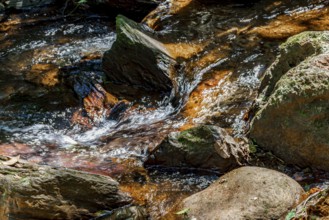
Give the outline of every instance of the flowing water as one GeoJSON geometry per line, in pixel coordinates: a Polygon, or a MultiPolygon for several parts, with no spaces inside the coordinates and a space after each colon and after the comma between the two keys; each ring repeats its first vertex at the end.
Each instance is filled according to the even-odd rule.
{"type": "Polygon", "coordinates": [[[260,77],[276,56],[278,45],[288,37],[301,31],[326,29],[329,25],[323,20],[328,14],[328,1],[259,1],[252,3],[224,3],[220,5],[203,5],[197,2],[186,1],[185,5],[177,5],[174,12],[169,11],[173,8],[171,1],[163,2],[159,8],[144,21],[157,31],[160,39],[166,45],[181,63],[176,80],[179,84],[180,99],[171,104],[170,97],[156,97],[143,94],[135,95],[124,87],[106,87],[107,82],[101,67],[101,55],[109,49],[116,39],[113,16],[107,16],[90,13],[64,17],[47,10],[40,14],[14,14],[2,20],[0,30],[0,153],[11,156],[18,155],[27,160],[38,163],[71,168],[109,175],[119,180],[123,190],[131,193],[138,204],[147,205],[153,219],[163,216],[177,200],[203,189],[218,177],[219,173],[188,169],[176,169],[152,167],[145,169],[143,163],[150,149],[154,148],[169,132],[204,123],[215,124],[228,129],[237,137],[243,135],[248,127],[246,115],[256,96],[260,77]],[[110,120],[100,116],[95,124],[90,129],[71,123],[73,114],[81,107],[81,100],[70,83],[65,81],[73,76],[83,76],[102,84],[121,99],[128,99],[131,103],[123,118],[119,120],[110,120]],[[41,80],[36,79],[32,73],[39,70],[46,71],[47,75],[41,80]]]}

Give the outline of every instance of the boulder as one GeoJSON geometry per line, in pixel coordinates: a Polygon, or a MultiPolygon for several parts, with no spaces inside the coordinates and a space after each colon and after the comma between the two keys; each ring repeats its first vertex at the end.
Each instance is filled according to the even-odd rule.
{"type": "Polygon", "coordinates": [[[166,139],[150,153],[150,156],[146,164],[153,164],[176,167],[214,168],[222,172],[224,172],[240,165],[244,162],[248,155],[248,147],[241,143],[239,143],[223,129],[215,126],[208,126],[204,125],[204,126],[195,127],[182,132],[171,132],[166,139]]]}
{"type": "Polygon", "coordinates": [[[298,183],[284,174],[273,170],[257,167],[243,167],[234,170],[224,175],[206,189],[187,198],[182,201],[177,208],[177,211],[181,210],[185,210],[185,219],[219,220],[244,219],[278,219],[290,210],[289,209],[295,206],[304,191],[298,183]]]}
{"type": "Polygon", "coordinates": [[[251,125],[250,136],[257,144],[265,149],[269,150],[281,158],[287,163],[296,164],[303,167],[310,166],[322,169],[329,170],[329,129],[329,38],[329,32],[305,32],[288,39],[289,40],[280,47],[280,54],[274,63],[266,72],[261,87],[256,114],[251,125]]]}
{"type": "MultiPolygon", "coordinates": [[[[26,163],[13,157],[11,160],[0,164],[0,219],[6,220],[13,219],[75,219],[89,219],[96,216],[97,212],[104,210],[111,210],[129,204],[131,199],[118,190],[118,183],[109,177],[60,168],[53,168],[46,166],[39,166],[26,163]]],[[[6,159],[5,157],[1,157],[0,159],[6,159]]]]}
{"type": "Polygon", "coordinates": [[[175,60],[170,55],[164,45],[155,39],[151,30],[140,24],[138,24],[131,20],[123,16],[119,15],[116,19],[116,24],[117,38],[112,47],[109,51],[105,52],[103,59],[103,68],[110,81],[120,84],[128,84],[134,86],[141,87],[148,90],[160,91],[165,92],[169,92],[176,87],[173,75],[174,71],[175,60]]]}

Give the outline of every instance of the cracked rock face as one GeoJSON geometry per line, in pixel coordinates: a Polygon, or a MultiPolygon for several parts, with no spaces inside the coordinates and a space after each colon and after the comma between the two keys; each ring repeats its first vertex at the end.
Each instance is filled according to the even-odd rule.
{"type": "Polygon", "coordinates": [[[252,123],[250,133],[250,137],[260,146],[271,151],[289,164],[296,164],[303,167],[309,166],[326,170],[329,170],[329,92],[329,32],[305,32],[290,38],[281,46],[280,54],[272,65],[267,71],[263,80],[259,97],[258,104],[259,109],[252,123]]]}
{"type": "Polygon", "coordinates": [[[111,210],[129,204],[131,200],[129,197],[118,190],[118,183],[109,177],[60,168],[57,169],[46,166],[40,166],[23,163],[18,163],[12,166],[4,165],[0,165],[0,218],[4,220],[15,219],[88,219],[96,216],[96,212],[104,210],[111,210]]]}

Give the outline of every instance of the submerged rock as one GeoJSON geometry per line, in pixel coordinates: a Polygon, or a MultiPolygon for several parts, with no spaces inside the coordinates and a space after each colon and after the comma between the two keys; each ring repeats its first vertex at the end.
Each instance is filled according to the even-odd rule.
{"type": "Polygon", "coordinates": [[[36,64],[32,66],[30,71],[25,75],[25,80],[35,84],[38,85],[44,86],[51,87],[58,85],[60,82],[59,78],[60,72],[59,68],[55,65],[51,64],[36,64]]]}
{"type": "Polygon", "coordinates": [[[237,166],[244,162],[248,155],[248,148],[243,144],[236,142],[224,129],[214,126],[201,126],[192,128],[182,132],[171,132],[168,136],[159,146],[152,151],[149,159],[145,164],[156,164],[177,167],[185,166],[199,168],[214,168],[224,172],[237,166]]]}
{"type": "Polygon", "coordinates": [[[284,159],[286,163],[296,164],[304,167],[309,166],[329,170],[329,157],[327,153],[329,149],[329,66],[329,32],[306,32],[290,38],[281,47],[280,54],[272,66],[268,69],[262,82],[261,91],[258,103],[260,109],[254,118],[250,132],[250,136],[257,144],[284,159]]]}
{"type": "Polygon", "coordinates": [[[137,23],[123,16],[119,15],[116,19],[117,34],[117,38],[112,47],[109,51],[105,52],[103,60],[103,68],[109,79],[115,83],[124,84],[128,84],[134,86],[141,87],[145,89],[150,90],[169,92],[176,86],[172,76],[174,71],[175,60],[170,55],[162,43],[156,40],[152,35],[152,31],[137,23]]]}
{"type": "MultiPolygon", "coordinates": [[[[0,164],[0,218],[4,220],[12,219],[89,219],[96,216],[97,212],[103,210],[111,210],[130,203],[130,198],[118,190],[118,183],[109,177],[81,172],[68,169],[57,168],[53,168],[46,166],[40,166],[28,164],[22,161],[11,161],[0,164]]],[[[0,159],[6,159],[4,156],[0,159]]]]}
{"type": "Polygon", "coordinates": [[[125,111],[129,107],[129,103],[125,100],[119,101],[119,99],[110,93],[106,91],[100,81],[88,75],[82,74],[74,74],[66,79],[67,83],[74,91],[82,103],[82,108],[76,111],[71,118],[71,122],[74,124],[79,124],[87,128],[92,128],[93,125],[97,124],[107,118],[113,120],[119,120],[125,111]]]}
{"type": "Polygon", "coordinates": [[[223,220],[230,219],[278,219],[282,216],[298,202],[300,197],[304,192],[301,186],[294,180],[282,173],[268,169],[256,167],[242,167],[226,174],[206,189],[187,198],[180,203],[177,210],[186,210],[185,216],[189,219],[195,219],[210,220],[218,219],[223,220]]]}

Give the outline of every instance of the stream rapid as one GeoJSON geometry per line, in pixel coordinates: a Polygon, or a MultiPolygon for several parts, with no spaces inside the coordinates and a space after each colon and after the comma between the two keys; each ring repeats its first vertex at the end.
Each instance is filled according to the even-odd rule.
{"type": "Polygon", "coordinates": [[[255,99],[261,76],[277,55],[278,45],[288,37],[301,30],[296,28],[313,29],[302,23],[298,26],[298,19],[305,14],[311,15],[328,10],[328,1],[259,1],[251,3],[228,3],[208,6],[197,3],[188,4],[175,14],[165,16],[171,6],[169,1],[165,1],[145,23],[156,17],[156,22],[148,24],[159,33],[159,37],[182,62],[176,80],[179,86],[180,99],[174,105],[169,96],[156,97],[145,94],[132,95],[128,92],[116,88],[119,99],[128,99],[131,103],[124,118],[118,121],[100,117],[91,129],[87,129],[71,123],[72,116],[81,106],[81,101],[71,88],[61,84],[50,88],[36,85],[29,75],[35,69],[46,68],[52,71],[65,70],[65,77],[80,75],[90,78],[106,86],[107,82],[101,67],[102,54],[111,47],[116,38],[114,23],[114,16],[92,13],[79,14],[75,16],[62,17],[51,10],[40,13],[24,13],[14,14],[2,19],[0,29],[0,154],[12,156],[19,155],[24,159],[41,164],[72,168],[111,176],[119,180],[123,190],[129,192],[140,204],[147,205],[153,219],[160,218],[178,200],[205,188],[221,174],[211,171],[187,169],[161,168],[152,167],[145,169],[142,164],[151,149],[158,145],[168,133],[203,123],[214,124],[229,129],[237,138],[245,133],[249,123],[243,119],[255,99]],[[285,33],[268,33],[266,27],[276,29],[275,22],[289,25],[285,33]]]}

